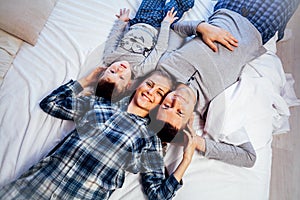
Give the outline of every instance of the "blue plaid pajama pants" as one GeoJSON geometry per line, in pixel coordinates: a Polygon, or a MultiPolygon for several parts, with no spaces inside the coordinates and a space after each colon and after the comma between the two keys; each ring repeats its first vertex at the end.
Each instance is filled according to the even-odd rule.
{"type": "MultiPolygon", "coordinates": [[[[138,23],[145,23],[153,26],[154,27],[160,27],[161,23],[165,16],[168,11],[173,7],[177,12],[176,17],[181,18],[184,13],[185,12],[194,6],[194,0],[171,0],[167,3],[166,4],[166,0],[143,0],[136,14],[135,18],[134,18],[130,20],[130,25],[132,25],[138,23]]],[[[174,24],[177,20],[173,22],[174,24]]]]}

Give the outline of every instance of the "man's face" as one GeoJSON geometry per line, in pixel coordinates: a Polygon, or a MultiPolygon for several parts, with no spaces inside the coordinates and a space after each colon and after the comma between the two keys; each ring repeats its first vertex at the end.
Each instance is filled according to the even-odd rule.
{"type": "Polygon", "coordinates": [[[175,91],[172,92],[167,95],[162,103],[159,108],[157,116],[157,120],[161,120],[162,121],[167,122],[175,127],[175,128],[180,129],[185,127],[190,117],[192,116],[196,100],[195,96],[193,92],[188,86],[182,84],[177,87],[175,91]]]}
{"type": "Polygon", "coordinates": [[[101,77],[100,79],[106,81],[110,83],[115,83],[117,92],[121,92],[122,91],[128,87],[131,81],[131,73],[130,64],[126,61],[120,61],[112,64],[106,69],[104,73],[101,77]]]}

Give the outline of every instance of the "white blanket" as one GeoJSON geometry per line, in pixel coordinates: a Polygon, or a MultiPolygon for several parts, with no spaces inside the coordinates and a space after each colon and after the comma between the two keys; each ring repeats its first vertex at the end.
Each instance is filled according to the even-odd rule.
{"type": "MultiPolygon", "coordinates": [[[[119,8],[125,7],[130,8],[132,17],[140,4],[140,0],[112,0],[108,1],[100,0],[58,0],[54,9],[39,37],[37,43],[34,47],[26,43],[23,43],[13,62],[6,76],[0,89],[0,119],[1,123],[0,136],[0,186],[4,185],[18,177],[48,153],[73,127],[72,123],[54,118],[43,112],[39,107],[38,102],[53,90],[70,79],[77,79],[87,74],[99,63],[104,43],[115,19],[115,14],[119,12],[119,8]]],[[[257,149],[257,162],[253,168],[247,169],[233,166],[213,160],[208,160],[196,154],[194,160],[184,177],[184,186],[178,193],[176,199],[190,199],[195,197],[205,199],[268,199],[268,193],[271,169],[271,144],[273,128],[270,124],[262,126],[259,124],[254,130],[260,130],[259,135],[248,133],[250,140],[264,138],[257,149]]],[[[139,199],[144,198],[138,175],[128,174],[123,188],[113,194],[112,199],[139,199]]],[[[206,19],[212,11],[213,3],[209,0],[195,1],[195,7],[184,17],[188,19],[206,19]]],[[[279,69],[280,75],[272,76],[274,80],[285,80],[281,64],[276,63],[278,59],[273,50],[262,61],[257,63],[253,62],[253,66],[259,68],[262,62],[269,63],[279,69]]],[[[181,148],[170,147],[166,161],[170,170],[181,155],[181,148]]]]}

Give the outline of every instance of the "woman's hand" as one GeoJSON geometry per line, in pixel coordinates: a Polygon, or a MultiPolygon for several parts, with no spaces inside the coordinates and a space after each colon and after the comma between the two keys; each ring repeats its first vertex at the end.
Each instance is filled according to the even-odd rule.
{"type": "Polygon", "coordinates": [[[180,163],[176,169],[173,174],[177,181],[179,182],[182,178],[186,170],[190,164],[192,160],[192,158],[196,148],[196,135],[194,129],[192,128],[193,118],[193,116],[189,121],[188,125],[187,126],[187,130],[184,130],[185,136],[185,145],[184,150],[183,157],[180,163]]]}
{"type": "Polygon", "coordinates": [[[99,82],[99,77],[102,72],[107,68],[103,67],[100,66],[98,67],[91,72],[90,74],[85,77],[84,77],[77,81],[81,84],[81,86],[84,88],[97,84],[98,80],[99,82]]]}
{"type": "Polygon", "coordinates": [[[176,20],[179,18],[177,17],[175,17],[177,13],[178,12],[173,10],[175,10],[174,7],[169,11],[168,11],[164,19],[163,20],[163,21],[168,22],[171,24],[176,20]]]}
{"type": "Polygon", "coordinates": [[[187,127],[184,131],[186,137],[185,138],[185,145],[184,150],[183,159],[187,159],[185,160],[191,161],[195,150],[196,149],[197,141],[196,136],[197,138],[197,136],[194,129],[193,128],[193,124],[194,118],[192,117],[187,125],[187,127]]]}
{"type": "Polygon", "coordinates": [[[219,51],[218,50],[217,46],[213,43],[216,42],[217,42],[221,44],[227,48],[231,51],[235,50],[234,49],[234,47],[238,47],[238,40],[229,32],[223,29],[213,25],[203,22],[204,23],[200,23],[197,27],[197,32],[199,32],[202,36],[203,41],[215,52],[219,51]]]}
{"type": "Polygon", "coordinates": [[[115,15],[118,19],[124,22],[128,22],[130,19],[129,17],[130,9],[122,8],[124,9],[120,9],[120,13],[115,15]]]}

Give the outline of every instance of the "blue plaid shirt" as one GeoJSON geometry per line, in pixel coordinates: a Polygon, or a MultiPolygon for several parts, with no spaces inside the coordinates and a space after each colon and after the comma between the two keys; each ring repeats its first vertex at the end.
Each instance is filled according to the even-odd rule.
{"type": "Polygon", "coordinates": [[[146,193],[150,199],[168,199],[173,198],[175,191],[181,186],[172,174],[166,181],[165,179],[161,143],[157,136],[148,132],[146,128],[149,120],[126,112],[129,98],[126,98],[117,103],[112,103],[105,99],[93,96],[80,96],[76,95],[83,89],[78,82],[71,81],[57,89],[44,99],[40,103],[41,108],[50,115],[63,119],[74,120],[76,124],[76,128],[60,146],[50,155],[33,167],[19,179],[11,184],[0,190],[0,199],[48,199],[52,198],[63,199],[108,199],[114,189],[121,188],[125,178],[125,171],[136,173],[140,172],[142,176],[142,182],[146,193]]]}
{"type": "Polygon", "coordinates": [[[289,20],[297,8],[299,4],[299,0],[219,0],[215,6],[215,10],[222,9],[222,8],[234,11],[240,14],[248,19],[257,29],[261,34],[263,43],[266,43],[269,39],[273,37],[278,30],[278,40],[282,39],[284,34],[284,30],[289,20]]]}

